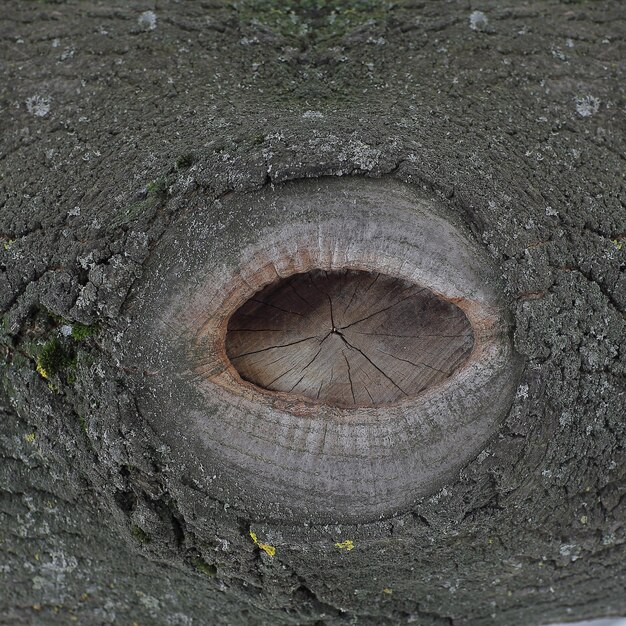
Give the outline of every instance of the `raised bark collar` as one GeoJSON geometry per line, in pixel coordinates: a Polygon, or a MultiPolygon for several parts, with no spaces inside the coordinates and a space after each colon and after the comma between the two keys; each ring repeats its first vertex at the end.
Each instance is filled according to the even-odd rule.
{"type": "Polygon", "coordinates": [[[151,354],[156,376],[145,379],[142,402],[169,446],[180,451],[181,462],[203,489],[222,498],[224,493],[249,515],[314,520],[368,520],[406,508],[418,497],[434,491],[480,451],[510,407],[521,366],[512,349],[508,317],[497,274],[482,249],[447,208],[395,181],[323,179],[290,184],[252,194],[233,194],[203,214],[182,221],[162,243],[149,277],[135,301],[144,310],[135,318],[146,321],[129,342],[140,355],[151,354]]]}

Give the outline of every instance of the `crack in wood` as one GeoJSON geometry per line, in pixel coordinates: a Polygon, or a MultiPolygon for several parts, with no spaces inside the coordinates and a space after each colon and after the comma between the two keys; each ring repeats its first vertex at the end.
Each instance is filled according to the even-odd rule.
{"type": "Polygon", "coordinates": [[[458,306],[437,296],[426,287],[379,273],[351,270],[330,271],[316,270],[282,279],[260,291],[237,310],[230,319],[226,339],[226,352],[242,379],[270,391],[282,392],[341,407],[384,405],[412,396],[452,375],[469,358],[473,345],[473,333],[468,319],[458,306]]]}

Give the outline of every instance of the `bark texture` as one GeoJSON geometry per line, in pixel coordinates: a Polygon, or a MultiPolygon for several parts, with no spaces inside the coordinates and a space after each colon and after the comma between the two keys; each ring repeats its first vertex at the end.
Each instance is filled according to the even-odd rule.
{"type": "Polygon", "coordinates": [[[392,6],[363,0],[334,11],[307,1],[295,12],[272,2],[13,2],[2,3],[0,109],[0,297],[2,353],[0,411],[0,624],[124,623],[153,624],[416,624],[435,626],[543,624],[553,620],[625,614],[624,376],[626,281],[624,274],[624,8],[621,2],[401,2],[392,6]],[[162,244],[182,220],[235,232],[222,208],[230,197],[303,177],[350,176],[397,178],[446,205],[499,267],[515,326],[514,343],[526,366],[511,410],[488,445],[447,484],[396,515],[361,525],[272,521],[241,508],[231,492],[203,491],[192,471],[185,474],[137,402],[137,389],[151,372],[124,364],[122,332],[137,323],[130,300],[149,280],[162,244]]]}

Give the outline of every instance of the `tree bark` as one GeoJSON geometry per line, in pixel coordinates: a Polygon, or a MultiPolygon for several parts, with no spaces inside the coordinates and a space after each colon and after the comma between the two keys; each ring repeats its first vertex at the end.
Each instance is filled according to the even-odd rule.
{"type": "MultiPolygon", "coordinates": [[[[0,340],[2,348],[0,411],[0,624],[321,624],[522,625],[625,614],[624,398],[626,213],[623,202],[624,136],[624,11],[620,2],[486,2],[474,8],[463,2],[308,3],[289,8],[278,2],[34,2],[4,2],[1,20],[0,145],[0,340]],[[287,515],[289,500],[256,487],[254,469],[228,475],[211,454],[198,458],[196,425],[165,402],[148,401],[148,389],[168,393],[143,330],[161,317],[155,285],[185,294],[203,279],[198,273],[166,273],[170,251],[178,248],[182,266],[189,268],[213,245],[224,250],[220,263],[229,268],[272,217],[267,198],[301,179],[351,177],[350,184],[404,184],[443,210],[494,268],[520,369],[511,382],[513,393],[489,437],[442,482],[368,519],[369,503],[354,515],[323,516],[316,500],[308,514],[287,515]],[[233,220],[232,205],[250,207],[244,221],[233,220]]],[[[169,328],[168,342],[185,334],[169,328]]]]}

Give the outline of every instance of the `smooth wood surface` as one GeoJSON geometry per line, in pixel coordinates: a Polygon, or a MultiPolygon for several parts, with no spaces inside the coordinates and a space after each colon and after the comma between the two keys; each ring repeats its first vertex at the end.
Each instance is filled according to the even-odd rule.
{"type": "Polygon", "coordinates": [[[473,335],[469,321],[459,307],[436,296],[427,288],[382,274],[351,270],[327,272],[316,270],[284,279],[265,288],[240,307],[230,319],[226,339],[227,355],[243,379],[265,389],[290,393],[341,407],[383,405],[413,396],[448,377],[468,358],[473,346],[473,335]]]}

